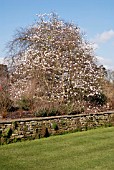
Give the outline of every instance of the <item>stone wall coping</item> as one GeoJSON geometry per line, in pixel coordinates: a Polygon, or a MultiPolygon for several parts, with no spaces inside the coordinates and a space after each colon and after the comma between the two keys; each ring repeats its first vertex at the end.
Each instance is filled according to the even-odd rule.
{"type": "Polygon", "coordinates": [[[38,121],[45,120],[43,121],[47,120],[60,119],[64,118],[68,118],[83,117],[92,116],[96,115],[95,116],[100,115],[104,115],[108,114],[106,115],[114,114],[114,111],[104,111],[106,112],[91,113],[87,114],[83,114],[69,115],[54,116],[46,117],[40,117],[26,118],[12,119],[2,119],[0,120],[0,124],[6,124],[4,123],[8,124],[11,124],[13,122],[27,122],[34,121],[38,121]]]}

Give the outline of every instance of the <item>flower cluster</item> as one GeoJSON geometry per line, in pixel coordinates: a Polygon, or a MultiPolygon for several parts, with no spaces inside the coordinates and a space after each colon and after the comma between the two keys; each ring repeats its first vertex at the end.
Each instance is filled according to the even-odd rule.
{"type": "Polygon", "coordinates": [[[45,15],[47,14],[38,16],[39,20],[33,25],[23,30],[19,31],[14,40],[10,43],[11,56],[8,63],[9,67],[10,75],[10,93],[12,97],[17,99],[26,94],[31,94],[35,98],[42,98],[48,100],[58,100],[62,102],[77,101],[83,100],[85,96],[87,97],[93,95],[101,93],[102,89],[102,84],[104,76],[103,68],[98,66],[95,62],[95,58],[92,50],[90,45],[84,39],[81,33],[79,28],[73,24],[64,22],[64,21],[58,19],[57,15],[53,14],[45,15]]]}

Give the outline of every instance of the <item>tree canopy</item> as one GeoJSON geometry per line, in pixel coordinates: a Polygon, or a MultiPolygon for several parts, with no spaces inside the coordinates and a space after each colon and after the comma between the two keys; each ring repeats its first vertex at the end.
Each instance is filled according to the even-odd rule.
{"type": "Polygon", "coordinates": [[[10,93],[12,98],[19,99],[24,95],[31,94],[33,98],[37,99],[40,98],[51,101],[55,100],[59,100],[61,102],[72,102],[84,100],[86,98],[102,93],[102,84],[104,80],[104,71],[102,66],[97,65],[95,56],[92,48],[90,44],[86,40],[81,32],[79,27],[71,23],[68,23],[60,19],[56,14],[52,13],[38,16],[38,20],[32,25],[24,29],[18,30],[14,38],[9,45],[9,52],[10,56],[7,58],[10,75],[10,93]]]}

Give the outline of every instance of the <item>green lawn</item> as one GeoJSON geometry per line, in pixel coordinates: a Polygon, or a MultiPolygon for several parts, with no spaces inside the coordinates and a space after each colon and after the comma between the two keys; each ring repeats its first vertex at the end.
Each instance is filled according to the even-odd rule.
{"type": "Polygon", "coordinates": [[[114,170],[114,127],[110,127],[108,128],[99,128],[95,130],[90,130],[82,132],[73,133],[60,136],[55,136],[47,138],[40,139],[32,141],[20,142],[12,144],[0,146],[0,170],[64,170],[100,170],[114,170]]]}

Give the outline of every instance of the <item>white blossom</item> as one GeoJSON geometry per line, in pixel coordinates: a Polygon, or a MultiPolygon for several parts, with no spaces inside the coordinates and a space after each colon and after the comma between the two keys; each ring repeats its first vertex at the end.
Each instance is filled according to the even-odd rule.
{"type": "Polygon", "coordinates": [[[14,48],[16,45],[17,52],[13,51],[14,53],[9,63],[9,66],[11,82],[10,90],[11,96],[18,99],[25,94],[29,93],[33,93],[33,96],[37,98],[39,97],[43,97],[48,100],[67,100],[78,100],[79,96],[88,96],[100,93],[102,89],[101,84],[104,75],[102,69],[95,64],[94,60],[94,56],[91,47],[83,38],[80,32],[80,29],[72,24],[62,22],[64,21],[59,20],[57,16],[53,14],[44,14],[38,16],[40,20],[33,25],[27,29],[24,30],[24,32],[20,32],[14,40],[12,44],[14,48]]]}

